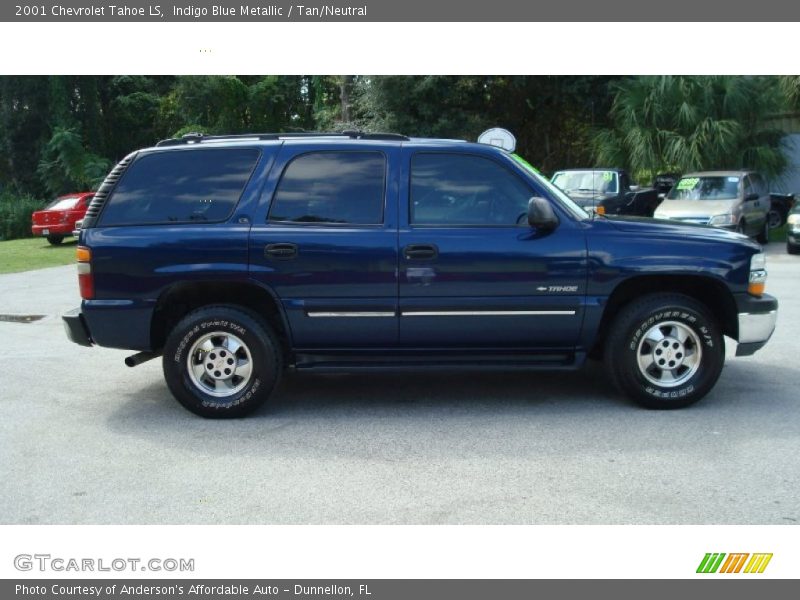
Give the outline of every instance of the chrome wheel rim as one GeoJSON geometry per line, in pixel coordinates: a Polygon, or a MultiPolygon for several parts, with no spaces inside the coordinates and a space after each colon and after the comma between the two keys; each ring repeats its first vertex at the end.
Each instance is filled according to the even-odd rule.
{"type": "Polygon", "coordinates": [[[215,331],[202,336],[194,343],[187,357],[187,368],[190,380],[203,393],[216,397],[223,398],[233,396],[246,387],[252,377],[252,358],[249,348],[241,339],[227,332],[215,331]]]}
{"type": "Polygon", "coordinates": [[[693,329],[682,323],[673,321],[666,321],[658,324],[649,329],[642,337],[637,347],[637,362],[639,370],[643,377],[650,382],[661,387],[671,388],[681,385],[691,378],[699,369],[702,357],[702,349],[699,337],[693,329]]]}

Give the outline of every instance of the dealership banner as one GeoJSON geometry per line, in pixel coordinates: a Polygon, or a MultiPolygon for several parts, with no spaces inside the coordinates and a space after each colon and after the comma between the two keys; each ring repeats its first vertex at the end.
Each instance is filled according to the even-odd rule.
{"type": "MultiPolygon", "coordinates": [[[[287,22],[291,21],[382,22],[623,22],[645,21],[662,23],[653,29],[653,43],[660,43],[681,28],[677,21],[732,22],[739,21],[779,22],[796,21],[800,15],[800,4],[776,0],[762,0],[756,4],[738,0],[722,3],[717,0],[671,0],[667,3],[650,0],[569,0],[562,2],[503,0],[419,0],[390,1],[386,0],[190,0],[174,2],[159,0],[114,0],[110,2],[97,0],[46,0],[42,1],[21,1],[0,4],[0,22],[189,22],[194,21],[217,22],[287,22]]],[[[515,47],[520,43],[535,43],[535,35],[528,40],[508,40],[488,27],[483,40],[487,43],[508,43],[515,47]]],[[[603,31],[603,35],[625,35],[624,31],[603,31]]]]}

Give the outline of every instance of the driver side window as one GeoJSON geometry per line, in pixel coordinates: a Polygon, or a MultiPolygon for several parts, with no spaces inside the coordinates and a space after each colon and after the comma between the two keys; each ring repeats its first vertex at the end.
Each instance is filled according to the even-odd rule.
{"type": "Polygon", "coordinates": [[[533,194],[530,188],[518,177],[501,165],[489,159],[474,155],[438,153],[418,153],[411,158],[410,223],[414,225],[445,226],[513,226],[527,223],[527,213],[528,201],[533,194]]]}
{"type": "Polygon", "coordinates": [[[754,192],[754,189],[749,176],[748,176],[743,179],[744,190],[743,193],[745,199],[754,192]]]}

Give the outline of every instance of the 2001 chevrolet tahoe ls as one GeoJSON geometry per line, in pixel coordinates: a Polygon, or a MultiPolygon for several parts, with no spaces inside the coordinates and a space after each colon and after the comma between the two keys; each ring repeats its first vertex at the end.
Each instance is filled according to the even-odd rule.
{"type": "Polygon", "coordinates": [[[759,245],[741,235],[707,227],[634,218],[590,216],[564,194],[501,147],[457,141],[409,138],[401,135],[347,132],[339,134],[269,134],[219,137],[193,134],[130,154],[113,169],[93,199],[82,228],[77,266],[83,306],[64,316],[68,336],[76,343],[140,351],[126,361],[131,366],[162,354],[164,375],[171,392],[187,409],[207,417],[242,416],[266,401],[286,366],[300,371],[411,368],[577,369],[589,355],[602,358],[615,385],[638,403],[651,408],[682,408],[702,398],[715,385],[725,358],[723,335],[738,340],[737,355],[752,354],[766,343],[775,327],[777,300],[765,294],[766,260],[759,245]]]}

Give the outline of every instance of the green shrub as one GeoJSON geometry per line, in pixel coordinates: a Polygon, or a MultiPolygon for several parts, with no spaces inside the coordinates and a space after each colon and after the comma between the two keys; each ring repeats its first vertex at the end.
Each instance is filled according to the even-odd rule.
{"type": "Polygon", "coordinates": [[[42,208],[48,203],[29,196],[21,196],[8,192],[2,192],[0,196],[0,240],[8,240],[27,237],[31,237],[31,216],[34,211],[42,208]]]}

